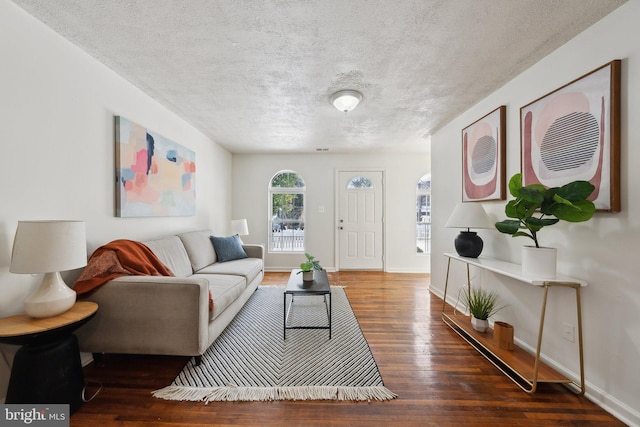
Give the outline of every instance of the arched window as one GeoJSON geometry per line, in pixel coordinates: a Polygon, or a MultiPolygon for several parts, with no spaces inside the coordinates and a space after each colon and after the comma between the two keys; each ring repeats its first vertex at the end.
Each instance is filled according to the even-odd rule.
{"type": "Polygon", "coordinates": [[[269,187],[270,211],[270,237],[269,252],[304,252],[305,206],[305,183],[302,177],[294,171],[287,170],[279,172],[271,179],[269,187]]]}
{"type": "Polygon", "coordinates": [[[425,174],[418,182],[416,188],[416,248],[418,254],[426,254],[430,253],[430,242],[431,238],[430,234],[431,226],[431,183],[430,174],[425,174]]]}

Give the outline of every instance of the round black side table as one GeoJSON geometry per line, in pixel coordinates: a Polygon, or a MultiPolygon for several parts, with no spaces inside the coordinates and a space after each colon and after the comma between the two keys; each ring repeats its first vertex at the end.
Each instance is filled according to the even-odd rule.
{"type": "Polygon", "coordinates": [[[0,319],[0,343],[23,345],[15,354],[5,404],[69,404],[71,414],[81,406],[84,381],[77,338],[72,332],[92,318],[98,310],[97,303],[84,301],[75,303],[71,309],[59,315],[40,319],[21,314],[0,319]]]}

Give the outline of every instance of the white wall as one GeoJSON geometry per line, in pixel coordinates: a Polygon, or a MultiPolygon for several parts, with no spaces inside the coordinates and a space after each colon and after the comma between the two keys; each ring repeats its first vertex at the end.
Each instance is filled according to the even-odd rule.
{"type": "MultiPolygon", "coordinates": [[[[386,187],[385,207],[386,213],[386,271],[405,272],[429,272],[429,256],[416,254],[415,233],[415,217],[416,185],[422,176],[430,172],[430,158],[428,154],[341,154],[319,153],[304,155],[263,155],[233,154],[233,217],[248,219],[250,235],[242,239],[247,242],[267,244],[268,238],[269,201],[267,191],[270,180],[277,172],[287,169],[296,171],[304,178],[306,185],[306,250],[318,258],[325,269],[335,269],[335,246],[335,174],[336,170],[379,169],[385,171],[386,187]],[[325,212],[319,212],[322,205],[325,212]]],[[[303,255],[277,254],[266,254],[266,268],[270,270],[286,270],[298,266],[304,259],[303,255]]]]}
{"type": "MultiPolygon", "coordinates": [[[[637,260],[640,235],[640,193],[631,186],[640,184],[640,170],[636,165],[640,155],[640,131],[635,120],[640,114],[640,27],[636,24],[640,12],[640,1],[630,1],[451,122],[432,137],[433,173],[433,222],[432,291],[442,296],[446,267],[446,258],[437,254],[453,250],[453,239],[458,231],[444,228],[448,216],[461,197],[461,129],[503,104],[507,106],[507,179],[520,170],[519,107],[614,59],[622,59],[622,213],[597,213],[590,222],[570,225],[565,223],[543,230],[541,235],[544,245],[558,247],[559,273],[588,280],[589,285],[583,292],[583,316],[587,393],[589,397],[633,425],[640,423],[640,370],[637,366],[640,355],[640,289],[638,282],[640,271],[637,260]]],[[[498,290],[503,301],[510,306],[495,317],[514,324],[517,338],[534,347],[541,291],[488,273],[479,273],[474,281],[498,290]]],[[[562,339],[562,322],[576,324],[575,302],[572,290],[551,290],[551,303],[548,309],[543,351],[548,358],[575,377],[578,371],[577,344],[562,339]]],[[[520,263],[520,249],[527,241],[501,234],[494,230],[479,231],[485,243],[484,255],[520,263]]],[[[504,202],[487,202],[482,204],[494,221],[504,219],[504,202]]],[[[459,266],[452,282],[456,287],[466,282],[460,274],[464,267],[459,266]]]]}
{"type": "MultiPolygon", "coordinates": [[[[8,273],[12,243],[18,220],[34,219],[78,219],[86,221],[89,254],[101,244],[117,238],[144,239],[190,229],[207,228],[228,232],[231,208],[231,154],[216,145],[193,127],[104,66],[11,3],[0,0],[0,128],[2,132],[0,139],[2,165],[0,171],[0,318],[23,311],[23,299],[35,289],[40,278],[8,273]],[[115,190],[114,179],[114,115],[121,115],[195,151],[197,164],[196,183],[197,213],[195,217],[126,219],[114,217],[115,190]]],[[[0,362],[0,398],[4,395],[9,373],[6,361],[11,359],[12,346],[6,346],[0,362]]]]}

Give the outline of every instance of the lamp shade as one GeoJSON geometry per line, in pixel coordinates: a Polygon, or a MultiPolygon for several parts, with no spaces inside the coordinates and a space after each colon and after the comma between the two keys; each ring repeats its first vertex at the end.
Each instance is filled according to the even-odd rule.
{"type": "Polygon", "coordinates": [[[85,266],[87,262],[86,239],[85,223],[81,221],[19,221],[14,241],[10,268],[10,272],[30,274],[35,273],[47,273],[71,270],[85,266]]]}
{"type": "Polygon", "coordinates": [[[451,214],[445,226],[448,228],[465,228],[486,229],[490,229],[494,226],[489,219],[489,218],[481,204],[473,202],[469,202],[467,203],[458,203],[451,214]]]}
{"type": "Polygon", "coordinates": [[[65,312],[74,305],[76,298],[76,293],[68,287],[61,277],[60,272],[79,268],[87,264],[86,240],[85,222],[80,221],[19,221],[15,236],[10,267],[10,272],[27,274],[40,273],[45,273],[38,289],[26,298],[24,304],[26,315],[38,318],[44,318],[58,315],[65,312]]]}
{"type": "Polygon", "coordinates": [[[240,236],[244,236],[249,234],[247,219],[238,219],[236,220],[232,220],[231,223],[231,228],[232,234],[237,234],[240,236]]]}
{"type": "Polygon", "coordinates": [[[362,101],[363,97],[361,93],[355,90],[342,90],[333,94],[330,99],[331,104],[337,109],[346,113],[352,110],[362,101]]]}

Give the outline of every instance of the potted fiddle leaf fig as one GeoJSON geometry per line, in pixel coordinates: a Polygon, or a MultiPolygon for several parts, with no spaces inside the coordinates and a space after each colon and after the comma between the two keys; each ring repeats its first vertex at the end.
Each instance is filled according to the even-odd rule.
{"type": "Polygon", "coordinates": [[[300,270],[298,274],[303,273],[303,281],[314,281],[314,271],[323,269],[318,260],[315,259],[315,257],[305,252],[306,261],[300,264],[300,270]]]}
{"type": "Polygon", "coordinates": [[[505,213],[508,219],[495,223],[497,230],[513,237],[526,237],[532,239],[535,246],[523,246],[523,273],[529,275],[550,278],[555,278],[556,249],[541,247],[538,240],[538,232],[544,227],[553,225],[562,220],[570,222],[582,222],[591,219],[595,211],[595,204],[587,199],[595,189],[594,185],[586,181],[574,181],[560,187],[547,188],[540,184],[534,184],[523,186],[521,174],[517,173],[509,180],[509,193],[516,198],[508,202],[505,208],[505,213]],[[547,262],[535,261],[537,255],[547,258],[547,262]]]}

